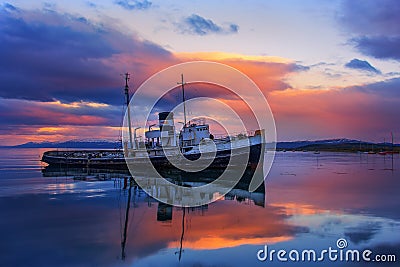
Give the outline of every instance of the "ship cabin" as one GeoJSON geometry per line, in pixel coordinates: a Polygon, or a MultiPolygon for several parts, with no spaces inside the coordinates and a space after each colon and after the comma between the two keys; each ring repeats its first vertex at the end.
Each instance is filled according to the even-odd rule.
{"type": "Polygon", "coordinates": [[[179,135],[179,141],[180,145],[184,151],[184,152],[188,151],[194,146],[198,145],[203,141],[214,138],[212,134],[210,134],[209,127],[209,125],[204,123],[205,122],[201,120],[199,124],[189,122],[189,125],[185,126],[181,131],[179,135]]]}
{"type": "Polygon", "coordinates": [[[214,138],[212,134],[210,134],[209,125],[205,124],[205,120],[199,120],[194,123],[189,122],[182,129],[179,134],[179,136],[177,139],[177,134],[175,129],[174,120],[174,116],[173,112],[161,112],[158,114],[159,118],[159,129],[153,129],[151,128],[157,125],[150,125],[149,130],[145,132],[146,142],[146,147],[149,149],[156,149],[159,147],[178,146],[178,145],[182,148],[184,152],[191,150],[193,146],[199,145],[200,143],[210,139],[214,138]]]}

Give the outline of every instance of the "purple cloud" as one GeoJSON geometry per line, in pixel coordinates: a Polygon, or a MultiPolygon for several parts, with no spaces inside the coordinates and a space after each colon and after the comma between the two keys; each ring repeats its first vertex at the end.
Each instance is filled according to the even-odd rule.
{"type": "Polygon", "coordinates": [[[340,17],[340,21],[354,37],[351,38],[351,43],[353,43],[356,48],[364,54],[383,59],[393,59],[400,60],[400,27],[397,25],[400,25],[400,3],[395,0],[369,1],[364,0],[355,0],[351,1],[343,1],[342,12],[340,17]]]}
{"type": "Polygon", "coordinates": [[[377,36],[369,37],[365,36],[359,37],[352,39],[352,41],[355,45],[362,53],[366,55],[370,55],[376,58],[385,59],[393,59],[400,60],[400,35],[392,37],[384,36],[377,36]]]}
{"type": "Polygon", "coordinates": [[[0,112],[2,115],[0,118],[0,125],[2,126],[13,125],[13,127],[20,125],[44,125],[57,126],[65,124],[66,125],[92,125],[115,126],[120,126],[122,106],[119,108],[112,106],[107,106],[99,108],[92,107],[82,102],[74,103],[76,107],[67,106],[67,104],[57,104],[57,102],[43,102],[23,100],[13,99],[0,99],[0,112]]]}
{"type": "Polygon", "coordinates": [[[150,8],[152,6],[152,2],[151,2],[147,0],[118,0],[120,1],[116,1],[115,3],[125,9],[130,10],[142,10],[150,8]]]}
{"type": "Polygon", "coordinates": [[[352,90],[376,95],[383,99],[390,100],[392,103],[394,99],[400,100],[400,78],[395,78],[383,81],[369,84],[360,86],[349,87],[347,90],[352,90]]]}
{"type": "Polygon", "coordinates": [[[295,63],[291,64],[290,65],[290,70],[295,72],[299,72],[306,71],[310,70],[310,67],[308,66],[303,65],[295,63]]]}
{"type": "Polygon", "coordinates": [[[4,3],[3,5],[4,11],[9,12],[18,11],[18,9],[14,6],[13,5],[8,3],[4,3]]]}
{"type": "Polygon", "coordinates": [[[368,61],[358,59],[354,58],[349,62],[345,64],[345,67],[370,72],[377,74],[381,74],[381,71],[372,66],[368,61]]]}
{"type": "Polygon", "coordinates": [[[182,32],[197,35],[206,35],[214,33],[215,34],[226,34],[237,33],[239,29],[239,26],[235,24],[231,24],[227,27],[220,26],[215,23],[210,19],[205,18],[196,14],[192,14],[192,15],[184,19],[183,23],[179,24],[178,27],[183,28],[182,32]]]}
{"type": "Polygon", "coordinates": [[[354,0],[350,1],[343,1],[342,9],[342,13],[339,18],[341,22],[345,26],[352,32],[359,35],[384,35],[388,36],[393,35],[398,35],[400,32],[398,25],[400,24],[400,18],[398,15],[400,11],[400,3],[396,0],[383,0],[379,1],[369,0],[354,0]]]}
{"type": "Polygon", "coordinates": [[[26,99],[42,101],[49,101],[56,99],[66,102],[71,102],[83,100],[116,104],[120,104],[121,95],[117,93],[122,83],[119,74],[128,70],[135,73],[135,80],[140,81],[149,75],[142,70],[150,67],[145,62],[170,61],[172,57],[170,53],[157,45],[148,41],[141,41],[104,26],[96,26],[85,18],[56,12],[27,11],[16,8],[0,7],[0,81],[2,85],[0,89],[0,97],[26,99]],[[119,62],[116,58],[123,59],[123,55],[129,56],[128,63],[119,62]],[[133,58],[149,59],[136,64],[133,58]]]}

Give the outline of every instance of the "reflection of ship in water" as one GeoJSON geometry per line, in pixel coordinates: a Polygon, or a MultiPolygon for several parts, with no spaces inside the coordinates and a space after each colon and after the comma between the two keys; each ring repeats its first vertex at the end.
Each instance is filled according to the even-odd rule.
{"type": "MultiPolygon", "coordinates": [[[[180,233],[178,238],[179,244],[175,253],[178,257],[179,262],[181,260],[184,250],[185,231],[187,231],[186,220],[187,214],[192,213],[200,214],[200,216],[206,216],[209,206],[214,204],[208,204],[196,207],[183,207],[179,208],[157,201],[158,205],[157,210],[157,221],[161,223],[172,223],[174,210],[181,214],[182,218],[180,224],[180,233]]],[[[265,208],[265,187],[264,183],[254,192],[248,192],[249,180],[243,179],[230,191],[222,198],[227,201],[231,201],[244,202],[265,208]]],[[[171,173],[169,179],[185,187],[199,186],[200,177],[194,177],[178,175],[172,176],[171,173]],[[192,180],[196,180],[196,182],[191,182],[192,180]]],[[[129,208],[131,204],[130,195],[132,194],[128,194],[128,201],[125,218],[125,227],[123,232],[126,233],[130,231],[126,228],[129,226],[129,208]]],[[[122,252],[123,258],[125,257],[126,245],[126,234],[124,237],[122,244],[122,252]]],[[[134,185],[136,193],[136,190],[142,190],[133,183],[130,183],[129,192],[134,185]]],[[[210,177],[204,179],[201,183],[206,184],[210,181],[210,177]]],[[[135,198],[132,202],[135,203],[135,198]]],[[[133,210],[132,215],[135,214],[133,210]]]]}
{"type": "MultiPolygon", "coordinates": [[[[251,193],[242,189],[236,188],[234,189],[225,196],[225,200],[243,202],[248,201],[253,203],[258,206],[265,207],[265,194],[261,187],[255,192],[251,193]]],[[[196,212],[202,216],[206,216],[206,213],[210,205],[204,205],[197,207],[186,207],[180,208],[182,217],[181,222],[180,229],[179,244],[175,253],[178,257],[179,262],[181,260],[184,250],[185,231],[187,231],[186,221],[186,217],[187,213],[191,213],[196,212]]],[[[164,223],[167,222],[172,222],[173,213],[174,207],[170,205],[160,202],[158,202],[157,215],[157,221],[164,223]]],[[[262,187],[264,187],[263,183],[262,187]]]]}
{"type": "MultiPolygon", "coordinates": [[[[239,175],[234,172],[229,172],[222,170],[209,170],[196,173],[176,172],[169,170],[160,173],[165,179],[157,177],[149,177],[143,174],[143,176],[135,176],[135,181],[140,181],[140,185],[145,192],[151,192],[151,195],[160,201],[166,203],[185,203],[186,199],[191,199],[193,203],[208,203],[220,198],[242,200],[256,197],[256,193],[264,192],[263,184],[253,193],[249,192],[249,186],[251,181],[257,175],[262,175],[262,173],[251,169],[246,169],[243,174],[233,188],[231,181],[227,182],[218,180],[222,173],[233,180],[238,180],[234,178],[239,175]],[[198,188],[195,194],[186,194],[185,188],[194,187],[198,188]],[[211,188],[202,189],[202,185],[210,184],[211,188]],[[173,188],[172,184],[181,185],[178,189],[173,188]],[[222,192],[229,192],[225,194],[222,192]]],[[[100,181],[113,179],[121,183],[123,177],[125,185],[130,176],[129,171],[117,170],[91,169],[83,168],[71,168],[55,167],[51,165],[45,167],[42,171],[44,177],[71,177],[76,180],[93,181],[100,181]]],[[[258,199],[253,199],[256,205],[263,205],[264,197],[258,199]]]]}
{"type": "Polygon", "coordinates": [[[160,202],[158,203],[157,216],[157,221],[164,222],[170,221],[172,220],[172,216],[173,208],[171,205],[160,202]]]}
{"type": "Polygon", "coordinates": [[[57,166],[53,165],[48,165],[42,169],[42,173],[43,177],[71,177],[76,180],[109,180],[115,178],[120,178],[130,176],[129,170],[104,169],[101,169],[82,167],[57,166]]]}
{"type": "MultiPolygon", "coordinates": [[[[59,177],[66,176],[71,178],[89,176],[101,176],[120,181],[114,185],[120,190],[120,227],[121,249],[121,260],[126,258],[129,239],[136,237],[128,233],[134,228],[133,221],[138,222],[140,215],[135,211],[141,202],[146,203],[149,208],[157,204],[156,215],[156,221],[160,223],[172,226],[174,217],[176,228],[180,233],[176,236],[178,243],[174,252],[180,261],[184,251],[185,237],[188,231],[187,222],[187,216],[194,213],[199,216],[206,216],[210,206],[215,204],[204,205],[196,207],[192,207],[178,208],[158,201],[148,196],[134,181],[127,172],[112,170],[104,170],[71,168],[65,169],[46,166],[43,170],[43,176],[48,177],[59,177]],[[126,184],[121,181],[129,179],[126,184]]],[[[233,189],[221,198],[226,201],[234,201],[262,207],[265,207],[265,192],[264,183],[254,192],[248,192],[252,172],[247,171],[233,189]]],[[[169,172],[162,175],[171,181],[184,187],[191,187],[204,185],[218,178],[220,174],[217,170],[212,172],[204,173],[202,177],[195,173],[190,174],[169,172]]],[[[166,194],[174,195],[167,190],[171,189],[166,187],[159,189],[166,194]]],[[[147,178],[151,181],[156,179],[147,178]]],[[[151,186],[155,187],[156,183],[151,186]]]]}

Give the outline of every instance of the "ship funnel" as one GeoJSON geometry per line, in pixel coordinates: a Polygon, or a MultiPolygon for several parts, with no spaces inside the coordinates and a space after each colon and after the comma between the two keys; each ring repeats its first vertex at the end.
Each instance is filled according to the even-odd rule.
{"type": "Polygon", "coordinates": [[[172,132],[174,131],[174,116],[173,112],[161,112],[157,115],[159,116],[159,124],[160,130],[161,132],[165,131],[172,132]]]}

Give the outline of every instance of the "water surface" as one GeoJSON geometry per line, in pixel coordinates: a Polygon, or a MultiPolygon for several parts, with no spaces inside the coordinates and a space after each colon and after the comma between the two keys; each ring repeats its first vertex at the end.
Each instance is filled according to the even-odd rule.
{"type": "MultiPolygon", "coordinates": [[[[140,188],[132,187],[124,253],[121,244],[124,239],[125,218],[128,201],[129,189],[123,189],[119,179],[104,181],[77,181],[68,173],[56,172],[42,174],[43,166],[39,161],[43,149],[1,149],[0,160],[0,266],[265,266],[314,265],[309,262],[260,262],[255,254],[266,245],[271,249],[312,249],[321,250],[336,246],[337,239],[345,238],[350,249],[370,249],[375,253],[397,254],[397,263],[369,263],[368,266],[398,266],[400,241],[400,186],[399,155],[394,155],[392,168],[392,156],[342,153],[322,153],[318,155],[308,152],[278,152],[273,167],[265,183],[265,194],[261,191],[250,193],[242,188],[236,188],[223,199],[203,207],[182,209],[164,205],[147,196],[140,188]]],[[[324,261],[324,266],[363,266],[363,263],[333,262],[324,261]]],[[[121,178],[123,174],[109,174],[110,177],[121,178]]]]}

